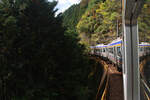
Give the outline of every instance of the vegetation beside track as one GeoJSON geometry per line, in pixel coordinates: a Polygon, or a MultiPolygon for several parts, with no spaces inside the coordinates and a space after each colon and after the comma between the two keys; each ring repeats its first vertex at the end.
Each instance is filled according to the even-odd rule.
{"type": "MultiPolygon", "coordinates": [[[[79,43],[80,39],[79,38],[76,30],[69,27],[70,24],[74,28],[75,28],[82,15],[87,10],[85,17],[90,17],[88,25],[90,27],[84,31],[93,28],[93,21],[91,24],[91,19],[95,18],[95,9],[94,11],[95,5],[100,2],[97,0],[82,0],[80,7],[82,8],[79,13],[80,16],[76,19],[78,15],[75,14],[72,20],[76,21],[75,23],[71,21],[69,25],[67,27],[62,23],[65,23],[64,15],[60,14],[61,15],[55,16],[56,9],[55,11],[54,9],[57,3],[58,2],[49,2],[46,0],[16,0],[16,2],[12,2],[12,0],[1,0],[4,2],[0,4],[0,68],[1,66],[0,75],[0,99],[5,100],[15,99],[24,100],[34,100],[32,99],[41,100],[51,99],[54,100],[84,100],[91,99],[95,98],[101,78],[103,73],[103,69],[102,64],[93,59],[89,58],[86,51],[85,46],[79,43]],[[92,12],[89,8],[93,8],[92,12]]],[[[105,5],[112,3],[108,2],[104,2],[103,7],[101,10],[107,8],[105,5]]],[[[112,15],[112,20],[114,20],[117,14],[116,13],[112,15]]],[[[99,11],[97,12],[107,16],[107,13],[102,13],[99,8],[99,11]]],[[[68,16],[72,13],[75,13],[69,11],[68,16]]],[[[107,7],[113,7],[114,3],[113,4],[107,7]]],[[[107,27],[99,26],[104,29],[107,27]]],[[[97,15],[97,20],[99,20],[98,17],[100,15],[97,15]]],[[[74,6],[73,9],[77,9],[74,6]]],[[[66,16],[66,21],[68,18],[66,16]]],[[[92,29],[90,32],[94,31],[92,29]]],[[[76,12],[79,10],[75,10],[76,12]]],[[[107,9],[110,10],[110,8],[107,9]]]]}
{"type": "Polygon", "coordinates": [[[58,2],[49,2],[46,0],[26,0],[24,1],[20,0],[16,0],[16,2],[12,2],[12,0],[1,0],[3,1],[0,5],[0,70],[0,100],[86,100],[95,98],[97,86],[100,80],[100,77],[102,73],[102,69],[98,63],[93,60],[89,59],[86,51],[85,46],[79,43],[79,39],[77,35],[74,31],[68,31],[62,24],[62,15],[55,16],[56,9],[55,11],[54,9],[57,3],[58,2]]]}

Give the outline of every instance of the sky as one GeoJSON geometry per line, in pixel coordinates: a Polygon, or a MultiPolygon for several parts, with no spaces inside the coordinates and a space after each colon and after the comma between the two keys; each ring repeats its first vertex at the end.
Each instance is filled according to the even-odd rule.
{"type": "MultiPolygon", "coordinates": [[[[57,8],[58,8],[57,14],[61,12],[63,12],[67,9],[72,5],[75,4],[77,4],[81,1],[79,0],[55,0],[59,2],[58,3],[56,7],[57,8]]],[[[54,0],[50,0],[48,1],[52,1],[54,0]]]]}

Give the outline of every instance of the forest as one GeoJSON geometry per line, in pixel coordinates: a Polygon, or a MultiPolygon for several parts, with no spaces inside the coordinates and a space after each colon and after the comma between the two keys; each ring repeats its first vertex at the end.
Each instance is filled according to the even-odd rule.
{"type": "MultiPolygon", "coordinates": [[[[122,35],[121,8],[121,2],[116,0],[83,0],[78,4],[73,5],[69,8],[63,13],[56,15],[57,9],[55,9],[57,1],[50,2],[47,0],[1,0],[0,5],[0,69],[0,100],[91,100],[95,98],[99,82],[103,71],[101,67],[96,66],[101,66],[89,57],[89,49],[87,49],[89,46],[94,45],[101,43],[107,43],[111,41],[117,37],[122,35]]],[[[140,41],[150,41],[150,29],[148,26],[150,25],[149,16],[148,17],[149,12],[150,4],[145,4],[141,15],[139,19],[139,29],[140,41]]]]}
{"type": "MultiPolygon", "coordinates": [[[[100,44],[102,43],[107,44],[118,37],[122,37],[123,36],[122,27],[122,8],[121,1],[115,0],[104,0],[106,1],[100,0],[87,0],[88,3],[84,3],[87,4],[83,14],[76,19],[76,18],[73,14],[75,13],[70,13],[69,15],[69,12],[74,12],[74,9],[69,9],[65,12],[64,13],[64,17],[65,19],[69,18],[70,20],[68,21],[64,20],[64,23],[68,23],[68,24],[74,21],[78,21],[74,26],[74,28],[72,29],[76,30],[76,31],[81,39],[79,43],[84,44],[88,46],[100,44]]],[[[150,11],[149,13],[150,5],[150,0],[146,0],[141,13],[138,20],[139,26],[139,41],[142,42],[149,42],[150,40],[150,27],[149,29],[150,22],[149,17],[150,19],[150,11]]],[[[78,5],[76,5],[76,10],[78,7],[79,11],[83,8],[81,7],[80,7],[84,1],[85,0],[82,0],[80,4],[78,5]]]]}
{"type": "MultiPolygon", "coordinates": [[[[97,88],[95,84],[99,84],[99,77],[102,72],[102,68],[95,68],[96,64],[94,60],[90,60],[85,46],[79,43],[79,38],[76,32],[70,28],[63,25],[63,14],[55,15],[56,11],[55,7],[58,3],[56,1],[50,2],[46,0],[16,0],[15,2],[11,0],[3,0],[0,4],[0,69],[0,99],[3,100],[86,100],[90,98],[94,98],[97,91],[96,88],[97,88]],[[93,69],[98,70],[92,73],[97,73],[97,75],[89,75],[93,69]]],[[[81,14],[85,11],[82,9],[81,14]]],[[[78,16],[77,14],[73,16],[78,16]]]]}

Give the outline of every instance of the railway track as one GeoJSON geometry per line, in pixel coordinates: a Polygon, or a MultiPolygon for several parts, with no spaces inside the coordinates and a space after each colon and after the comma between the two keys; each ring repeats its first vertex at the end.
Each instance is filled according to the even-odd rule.
{"type": "MultiPolygon", "coordinates": [[[[117,71],[117,69],[114,64],[113,64],[109,61],[107,59],[103,59],[98,57],[92,57],[98,62],[102,64],[100,65],[103,65],[104,72],[100,82],[96,96],[96,100],[123,100],[123,79],[122,72],[117,71]]],[[[145,80],[146,80],[143,75],[144,73],[143,74],[144,67],[143,67],[146,63],[144,59],[142,62],[141,60],[140,67],[141,75],[141,79],[140,81],[141,85],[140,87],[142,91],[141,92],[141,100],[150,100],[150,89],[145,80]]]]}
{"type": "Polygon", "coordinates": [[[117,71],[117,68],[109,61],[105,59],[105,60],[101,58],[94,58],[94,59],[103,65],[104,71],[103,75],[100,82],[96,96],[96,100],[123,100],[123,82],[122,73],[117,71]]]}
{"type": "Polygon", "coordinates": [[[140,80],[141,85],[140,83],[141,95],[140,93],[141,97],[141,100],[150,100],[150,88],[148,83],[147,83],[149,78],[149,74],[150,73],[146,73],[146,71],[150,72],[148,71],[150,70],[148,66],[149,66],[148,62],[150,61],[150,57],[149,56],[145,56],[147,57],[143,57],[145,58],[141,60],[143,61],[140,62],[140,73],[141,71],[140,76],[141,77],[140,80]]]}

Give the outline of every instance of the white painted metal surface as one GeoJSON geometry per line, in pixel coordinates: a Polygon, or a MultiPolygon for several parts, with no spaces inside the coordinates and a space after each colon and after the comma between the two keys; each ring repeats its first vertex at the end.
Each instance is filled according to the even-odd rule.
{"type": "Polygon", "coordinates": [[[124,100],[140,100],[140,80],[139,65],[138,48],[138,43],[139,45],[138,38],[138,28],[137,21],[138,15],[142,6],[142,0],[124,0],[123,3],[123,24],[124,38],[123,42],[124,40],[123,47],[124,45],[123,62],[123,74],[124,92],[124,100]]]}
{"type": "Polygon", "coordinates": [[[133,26],[132,27],[132,31],[130,26],[125,26],[124,24],[124,34],[125,32],[124,37],[124,65],[123,70],[124,74],[123,72],[124,84],[124,94],[125,98],[123,99],[128,100],[140,100],[140,79],[139,75],[140,75],[139,71],[139,67],[138,50],[138,38],[137,31],[138,33],[137,28],[138,30],[137,25],[133,26]]]}

